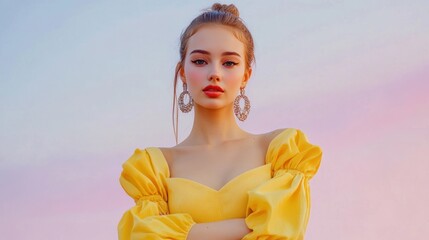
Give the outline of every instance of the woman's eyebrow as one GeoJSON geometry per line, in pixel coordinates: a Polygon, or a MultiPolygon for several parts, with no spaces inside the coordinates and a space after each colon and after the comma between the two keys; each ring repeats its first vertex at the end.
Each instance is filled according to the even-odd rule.
{"type": "MultiPolygon", "coordinates": [[[[190,54],[196,53],[207,54],[205,55],[210,55],[210,53],[209,52],[204,50],[196,49],[197,50],[193,50],[190,54]]],[[[238,53],[234,52],[224,52],[223,51],[222,56],[231,55],[235,55],[239,57],[241,57],[238,53]]]]}

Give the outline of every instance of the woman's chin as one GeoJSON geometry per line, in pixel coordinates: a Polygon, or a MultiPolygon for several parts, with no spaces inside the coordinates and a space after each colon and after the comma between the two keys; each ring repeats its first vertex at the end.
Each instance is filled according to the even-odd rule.
{"type": "Polygon", "coordinates": [[[227,105],[223,100],[217,99],[207,99],[209,100],[202,101],[198,103],[194,103],[197,105],[201,108],[213,110],[221,109],[227,106],[227,105]]]}

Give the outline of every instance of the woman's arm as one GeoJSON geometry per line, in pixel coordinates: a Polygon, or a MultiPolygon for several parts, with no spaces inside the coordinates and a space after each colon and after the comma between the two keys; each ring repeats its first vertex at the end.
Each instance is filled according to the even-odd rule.
{"type": "Polygon", "coordinates": [[[221,221],[205,223],[199,223],[192,226],[188,235],[187,240],[199,240],[203,239],[208,240],[216,240],[220,239],[225,240],[238,240],[240,239],[251,231],[247,226],[244,218],[237,218],[235,219],[230,219],[221,221]]]}
{"type": "Polygon", "coordinates": [[[322,152],[320,147],[309,142],[305,134],[300,129],[291,129],[284,132],[272,141],[267,151],[267,162],[270,163],[274,170],[272,179],[269,180],[248,192],[249,196],[246,214],[246,225],[253,231],[241,239],[243,240],[272,239],[304,239],[307,226],[309,220],[311,204],[310,195],[310,180],[317,172],[321,162],[322,152]]]}
{"type": "Polygon", "coordinates": [[[147,148],[143,150],[137,148],[133,155],[126,161],[122,165],[123,169],[119,179],[121,185],[129,196],[135,201],[135,205],[128,209],[122,216],[118,224],[118,240],[142,239],[161,240],[169,239],[174,240],[182,240],[186,239],[190,229],[195,222],[190,214],[186,213],[169,214],[167,190],[163,184],[164,180],[168,174],[168,169],[164,167],[150,155],[151,148],[147,148]]]}

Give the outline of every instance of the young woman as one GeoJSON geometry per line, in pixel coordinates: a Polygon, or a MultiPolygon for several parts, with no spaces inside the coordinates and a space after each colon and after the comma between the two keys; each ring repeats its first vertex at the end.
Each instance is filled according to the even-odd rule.
{"type": "MultiPolygon", "coordinates": [[[[183,84],[183,91],[179,97],[178,104],[183,113],[194,110],[194,123],[188,138],[171,148],[149,147],[135,150],[133,154],[123,165],[120,182],[125,191],[135,200],[136,205],[125,212],[118,225],[119,240],[163,239],[289,239],[303,239],[310,213],[310,200],[309,181],[318,170],[322,155],[321,147],[311,144],[301,130],[293,128],[278,129],[264,134],[253,134],[245,131],[238,126],[234,116],[243,121],[249,112],[250,104],[244,90],[252,72],[251,66],[254,60],[254,48],[251,34],[241,20],[237,8],[233,5],[224,5],[216,3],[211,8],[194,19],[181,35],[180,60],[176,68],[175,85],[179,76],[183,84]],[[244,99],[244,108],[238,103],[244,99]]],[[[177,121],[175,132],[177,144],[177,121]]]]}

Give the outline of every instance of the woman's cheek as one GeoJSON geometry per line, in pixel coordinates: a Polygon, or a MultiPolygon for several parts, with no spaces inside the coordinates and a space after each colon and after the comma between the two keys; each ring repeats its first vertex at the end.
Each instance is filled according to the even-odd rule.
{"type": "Polygon", "coordinates": [[[204,82],[206,78],[206,74],[205,73],[201,67],[189,67],[187,73],[185,72],[186,77],[190,91],[193,92],[204,87],[204,82]]]}
{"type": "Polygon", "coordinates": [[[239,71],[232,71],[234,72],[229,72],[231,73],[226,76],[228,80],[229,78],[228,85],[232,88],[238,89],[240,88],[243,76],[243,73],[239,71]]]}

